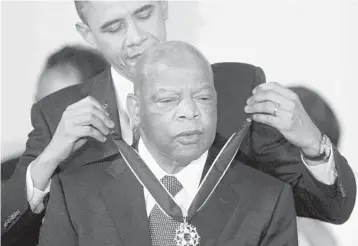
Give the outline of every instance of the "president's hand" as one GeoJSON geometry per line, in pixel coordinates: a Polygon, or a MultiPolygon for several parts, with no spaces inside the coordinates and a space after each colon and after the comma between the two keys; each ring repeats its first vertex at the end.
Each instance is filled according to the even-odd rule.
{"type": "Polygon", "coordinates": [[[50,142],[43,152],[36,158],[31,166],[31,175],[34,185],[37,189],[44,190],[47,186],[52,175],[55,170],[60,163],[85,144],[88,140],[88,138],[93,138],[101,142],[106,142],[106,136],[110,133],[109,129],[114,127],[114,122],[110,119],[108,114],[99,102],[92,97],[89,96],[67,107],[63,114],[55,133],[50,142]]]}
{"type": "Polygon", "coordinates": [[[53,149],[53,155],[62,161],[68,157],[72,152],[82,147],[89,137],[93,138],[101,142],[106,141],[106,137],[109,133],[110,128],[114,127],[114,122],[110,119],[108,114],[99,102],[91,96],[89,96],[67,107],[63,114],[55,133],[48,147],[53,149]]]}
{"type": "Polygon", "coordinates": [[[244,112],[253,114],[253,120],[265,124],[267,124],[279,130],[288,141],[300,148],[301,148],[305,155],[310,156],[315,156],[319,155],[319,151],[321,138],[321,132],[313,122],[306,112],[297,94],[277,83],[272,82],[259,85],[253,90],[253,94],[247,101],[247,105],[244,112]]]}

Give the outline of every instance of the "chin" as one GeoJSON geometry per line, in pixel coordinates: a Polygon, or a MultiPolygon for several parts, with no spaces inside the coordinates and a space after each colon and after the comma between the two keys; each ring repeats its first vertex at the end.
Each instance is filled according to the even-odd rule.
{"type": "Polygon", "coordinates": [[[178,161],[180,163],[185,163],[187,164],[195,160],[196,160],[201,157],[201,155],[206,151],[198,151],[198,149],[192,149],[191,151],[187,150],[175,154],[175,158],[174,159],[178,161]]]}

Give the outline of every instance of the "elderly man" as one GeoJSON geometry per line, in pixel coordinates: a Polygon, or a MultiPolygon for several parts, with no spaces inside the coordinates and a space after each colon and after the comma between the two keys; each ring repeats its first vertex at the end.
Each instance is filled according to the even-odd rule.
{"type": "MultiPolygon", "coordinates": [[[[2,234],[14,228],[20,231],[31,226],[31,220],[42,218],[38,215],[45,209],[44,197],[50,192],[51,179],[55,172],[76,166],[67,164],[94,162],[118,153],[118,149],[109,144],[110,134],[120,135],[130,145],[133,138],[133,126],[128,117],[126,110],[126,95],[134,91],[132,81],[135,76],[135,64],[145,50],[166,40],[165,22],[168,17],[168,1],[76,1],[76,8],[82,21],[75,26],[88,43],[99,50],[112,67],[82,86],[74,86],[53,95],[35,104],[32,110],[32,118],[34,129],[29,135],[26,150],[13,177],[2,188],[2,234]]],[[[356,189],[354,176],[346,160],[312,122],[302,106],[296,94],[276,83],[266,83],[262,69],[247,64],[231,63],[213,64],[214,81],[218,96],[218,123],[217,131],[222,138],[227,139],[246,119],[245,112],[252,114],[254,121],[242,147],[239,151],[236,159],[282,180],[292,185],[297,214],[335,223],[343,223],[350,217],[355,201],[356,189]]]]}
{"type": "Polygon", "coordinates": [[[45,220],[40,236],[40,245],[151,245],[155,246],[236,245],[297,245],[297,232],[293,197],[290,186],[269,176],[236,161],[229,169],[231,160],[226,160],[228,153],[226,148],[219,153],[218,147],[214,142],[216,133],[217,113],[217,98],[211,66],[195,48],[182,42],[167,42],[150,49],[142,56],[138,63],[137,79],[134,85],[135,94],[129,94],[127,101],[127,108],[134,126],[139,128],[140,138],[137,148],[139,155],[122,140],[115,140],[122,154],[99,160],[95,163],[77,163],[78,168],[70,172],[64,172],[53,179],[52,192],[45,216],[45,220]],[[221,172],[220,167],[228,166],[221,172]],[[139,156],[145,162],[138,161],[139,156]]]}

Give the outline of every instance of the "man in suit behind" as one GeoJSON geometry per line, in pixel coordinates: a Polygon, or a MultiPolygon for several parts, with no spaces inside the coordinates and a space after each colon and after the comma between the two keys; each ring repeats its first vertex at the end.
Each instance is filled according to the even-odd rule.
{"type": "MultiPolygon", "coordinates": [[[[77,163],[78,168],[72,171],[66,171],[53,179],[51,195],[40,236],[40,245],[161,245],[172,246],[176,245],[176,230],[180,225],[179,221],[163,213],[159,206],[166,212],[170,212],[156,200],[146,180],[156,179],[161,181],[182,209],[188,211],[206,173],[214,171],[209,168],[218,155],[219,145],[213,144],[216,133],[217,111],[216,94],[211,66],[196,48],[182,42],[171,41],[150,49],[142,56],[137,65],[137,77],[134,87],[135,94],[129,94],[127,101],[127,108],[134,126],[139,127],[140,137],[137,151],[146,164],[141,169],[148,168],[154,175],[141,176],[133,164],[134,158],[127,154],[99,160],[95,163],[77,163]]],[[[226,172],[212,194],[199,211],[187,221],[196,228],[196,233],[186,235],[187,239],[196,238],[191,243],[178,245],[297,245],[297,232],[293,196],[290,186],[236,161],[235,165],[226,172]]]]}
{"type": "MultiPolygon", "coordinates": [[[[117,148],[108,140],[112,133],[120,136],[131,145],[133,130],[126,111],[126,96],[133,91],[132,80],[135,76],[134,66],[137,60],[146,49],[166,40],[165,22],[168,17],[168,1],[76,1],[76,7],[82,22],[76,24],[76,28],[88,43],[100,50],[112,67],[83,85],[70,87],[42,100],[32,107],[32,123],[35,129],[30,133],[26,149],[13,176],[2,187],[2,235],[6,235],[9,231],[20,234],[24,228],[31,227],[34,220],[40,220],[46,205],[44,198],[50,191],[51,178],[54,174],[70,167],[69,163],[94,162],[119,152],[117,148]]],[[[335,223],[343,223],[350,217],[355,201],[356,189],[354,176],[346,160],[323,136],[304,110],[296,94],[276,83],[265,83],[265,77],[262,69],[251,65],[238,63],[213,64],[214,81],[218,96],[218,133],[224,138],[228,138],[246,119],[245,112],[252,113],[254,121],[236,158],[244,163],[278,178],[292,185],[297,214],[335,223]]]]}

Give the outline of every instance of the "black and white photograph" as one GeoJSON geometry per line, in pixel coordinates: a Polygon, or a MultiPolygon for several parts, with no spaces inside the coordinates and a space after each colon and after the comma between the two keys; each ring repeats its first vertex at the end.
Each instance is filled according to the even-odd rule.
{"type": "Polygon", "coordinates": [[[358,210],[356,203],[358,170],[356,109],[358,74],[358,0],[254,0],[130,1],[118,0],[12,1],[1,1],[1,245],[6,246],[351,246],[358,245],[358,210]]]}

